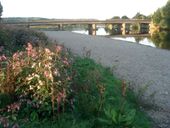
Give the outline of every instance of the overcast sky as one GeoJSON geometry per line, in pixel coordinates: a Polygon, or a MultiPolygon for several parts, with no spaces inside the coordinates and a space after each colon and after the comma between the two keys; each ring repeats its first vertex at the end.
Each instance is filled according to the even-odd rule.
{"type": "Polygon", "coordinates": [[[143,14],[148,15],[154,12],[158,8],[164,6],[168,0],[0,0],[4,8],[3,17],[34,17],[55,18],[63,18],[67,19],[74,18],[74,19],[79,18],[89,18],[102,19],[106,19],[110,18],[114,16],[118,16],[127,15],[128,17],[132,17],[138,12],[142,13],[143,14]]]}

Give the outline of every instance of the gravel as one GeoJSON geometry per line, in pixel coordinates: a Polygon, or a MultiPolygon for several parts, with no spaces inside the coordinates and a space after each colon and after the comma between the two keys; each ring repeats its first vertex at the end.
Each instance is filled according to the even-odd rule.
{"type": "Polygon", "coordinates": [[[134,43],[123,41],[107,38],[106,37],[92,36],[63,31],[45,31],[45,34],[50,38],[60,44],[64,44],[68,48],[74,53],[82,56],[87,53],[90,54],[90,58],[91,58],[105,66],[113,69],[113,73],[119,78],[123,79],[130,83],[130,86],[139,97],[140,101],[145,108],[144,108],[147,113],[152,117],[155,122],[157,128],[170,128],[170,51],[146,46],[134,43]]]}

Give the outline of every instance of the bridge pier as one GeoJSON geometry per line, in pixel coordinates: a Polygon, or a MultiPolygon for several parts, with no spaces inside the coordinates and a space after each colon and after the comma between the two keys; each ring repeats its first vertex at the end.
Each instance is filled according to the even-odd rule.
{"type": "Polygon", "coordinates": [[[126,35],[126,23],[123,23],[122,26],[121,30],[122,28],[122,35],[126,35]]]}
{"type": "Polygon", "coordinates": [[[88,34],[91,35],[96,35],[96,24],[88,24],[88,34]]]}
{"type": "Polygon", "coordinates": [[[130,24],[128,23],[122,23],[122,29],[121,27],[122,32],[122,35],[125,35],[129,33],[130,29],[130,24]]]}
{"type": "Polygon", "coordinates": [[[63,28],[63,24],[59,24],[58,26],[58,30],[61,31],[65,30],[63,28]]]}

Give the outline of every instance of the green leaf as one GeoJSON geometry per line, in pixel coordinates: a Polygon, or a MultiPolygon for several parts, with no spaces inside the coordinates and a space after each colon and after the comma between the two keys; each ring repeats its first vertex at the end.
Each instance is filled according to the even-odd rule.
{"type": "Polygon", "coordinates": [[[116,119],[117,113],[113,108],[111,111],[111,114],[112,118],[111,118],[114,123],[117,123],[116,119]]]}
{"type": "Polygon", "coordinates": [[[98,118],[98,121],[105,124],[110,125],[112,125],[112,122],[109,120],[101,118],[98,118]]]}
{"type": "Polygon", "coordinates": [[[137,110],[134,109],[130,110],[127,114],[125,119],[128,125],[133,123],[134,119],[135,119],[136,111],[137,110]]]}
{"type": "Polygon", "coordinates": [[[104,112],[107,117],[108,118],[112,118],[110,112],[109,108],[105,109],[104,108],[104,112]]]}
{"type": "Polygon", "coordinates": [[[33,121],[38,120],[38,116],[37,112],[33,111],[30,116],[31,120],[33,121]]]}

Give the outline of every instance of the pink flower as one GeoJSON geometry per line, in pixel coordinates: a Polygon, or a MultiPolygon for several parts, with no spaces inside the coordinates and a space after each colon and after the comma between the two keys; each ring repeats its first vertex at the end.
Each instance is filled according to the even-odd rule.
{"type": "Polygon", "coordinates": [[[56,45],[56,52],[59,53],[62,51],[62,46],[58,45],[56,45]]]}
{"type": "Polygon", "coordinates": [[[45,70],[44,75],[47,79],[49,77],[49,73],[50,72],[46,71],[45,70]]]}
{"type": "Polygon", "coordinates": [[[66,92],[64,88],[63,91],[58,93],[57,100],[58,107],[58,111],[59,111],[59,107],[61,103],[61,101],[65,101],[66,96],[66,92]]]}
{"type": "Polygon", "coordinates": [[[31,44],[32,43],[27,43],[27,49],[26,47],[27,52],[27,55],[30,56],[31,56],[33,48],[31,44]]]}
{"type": "Polygon", "coordinates": [[[53,80],[53,77],[50,71],[45,71],[44,74],[45,77],[50,80],[53,80]]]}
{"type": "Polygon", "coordinates": [[[46,54],[50,54],[52,52],[47,48],[45,48],[45,52],[46,54]]]}
{"type": "Polygon", "coordinates": [[[19,55],[17,51],[16,53],[13,54],[13,60],[18,60],[19,59],[19,55]]]}
{"type": "Polygon", "coordinates": [[[63,61],[64,64],[68,66],[69,64],[68,59],[65,57],[63,61]]]}
{"type": "Polygon", "coordinates": [[[27,44],[27,48],[25,49],[29,50],[33,50],[31,49],[33,48],[31,43],[29,41],[27,44]]]}
{"type": "Polygon", "coordinates": [[[7,59],[5,55],[1,55],[3,56],[0,56],[0,61],[5,61],[7,59]]]}
{"type": "Polygon", "coordinates": [[[18,111],[20,108],[21,104],[19,103],[14,103],[12,104],[11,104],[7,106],[8,112],[13,111],[18,111]]]}

